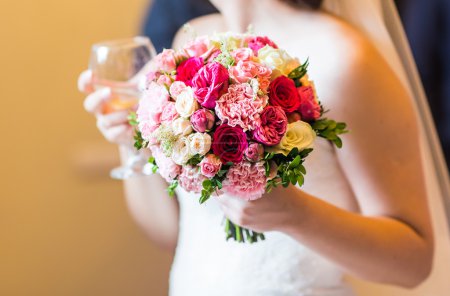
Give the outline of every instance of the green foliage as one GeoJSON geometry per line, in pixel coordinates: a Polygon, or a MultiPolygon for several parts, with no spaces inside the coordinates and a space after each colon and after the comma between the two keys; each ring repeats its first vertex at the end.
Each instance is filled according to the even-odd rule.
{"type": "Polygon", "coordinates": [[[200,201],[199,199],[200,204],[202,204],[208,200],[211,196],[212,194],[218,190],[222,189],[222,182],[219,178],[219,177],[216,176],[212,178],[204,180],[202,184],[203,188],[201,192],[200,201]]]}
{"type": "Polygon", "coordinates": [[[236,241],[240,243],[246,243],[244,242],[255,243],[259,241],[257,240],[265,240],[265,237],[263,233],[259,233],[242,227],[236,224],[235,224],[228,219],[226,219],[225,222],[225,226],[226,240],[233,239],[236,241]]]}
{"type": "Polygon", "coordinates": [[[309,65],[309,57],[304,63],[293,70],[288,74],[288,77],[292,79],[293,79],[296,84],[297,88],[299,86],[301,86],[301,83],[298,81],[307,73],[307,69],[309,65]],[[297,83],[299,83],[299,84],[297,87],[297,83]]]}
{"type": "Polygon", "coordinates": [[[204,157],[198,154],[197,154],[192,157],[192,158],[187,161],[187,165],[197,166],[202,160],[203,158],[204,157]]]}
{"type": "Polygon", "coordinates": [[[138,124],[137,118],[137,114],[134,112],[130,112],[130,113],[127,118],[130,125],[133,126],[137,126],[138,124]]]}
{"type": "Polygon", "coordinates": [[[155,159],[152,155],[150,158],[149,156],[148,163],[149,163],[153,166],[151,166],[152,170],[152,173],[156,173],[158,169],[158,167],[156,163],[155,159]]]}
{"type": "Polygon", "coordinates": [[[175,190],[178,186],[178,181],[176,180],[174,180],[169,186],[167,189],[167,191],[169,195],[169,196],[173,197],[175,194],[175,190]]]}
{"type": "Polygon", "coordinates": [[[346,123],[342,122],[338,122],[325,118],[316,121],[312,123],[312,127],[316,132],[317,135],[326,139],[334,143],[338,148],[342,148],[342,141],[339,135],[343,134],[348,132],[346,123]]]}
{"type": "Polygon", "coordinates": [[[141,133],[138,129],[135,129],[134,140],[134,147],[138,150],[142,149],[143,148],[147,147],[148,143],[147,141],[142,138],[142,134],[141,133]]]}

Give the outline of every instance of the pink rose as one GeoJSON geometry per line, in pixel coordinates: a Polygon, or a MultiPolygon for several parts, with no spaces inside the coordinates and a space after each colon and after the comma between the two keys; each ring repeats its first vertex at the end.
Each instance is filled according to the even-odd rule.
{"type": "Polygon", "coordinates": [[[225,163],[229,162],[238,163],[243,159],[243,155],[248,146],[246,135],[243,130],[239,127],[232,127],[228,125],[224,124],[218,127],[215,131],[213,137],[212,150],[215,155],[219,156],[222,162],[225,163]]]}
{"type": "Polygon", "coordinates": [[[250,61],[239,61],[236,66],[230,67],[230,75],[235,82],[240,83],[244,83],[257,76],[258,72],[258,64],[254,62],[250,61]]]}
{"type": "Polygon", "coordinates": [[[248,147],[244,154],[246,159],[251,162],[255,162],[259,161],[263,158],[264,154],[264,146],[258,143],[250,143],[248,147]]]}
{"type": "Polygon", "coordinates": [[[182,171],[178,178],[179,185],[184,189],[189,192],[197,193],[201,192],[202,188],[203,188],[202,184],[205,179],[206,181],[206,177],[201,174],[200,171],[200,167],[196,166],[186,165],[182,167],[182,171]]]}
{"type": "Polygon", "coordinates": [[[207,64],[201,68],[192,80],[192,85],[195,91],[195,95],[199,103],[204,107],[209,109],[213,109],[216,105],[216,101],[221,95],[227,91],[228,85],[228,81],[229,77],[228,70],[222,64],[215,62],[207,64]]]}
{"type": "Polygon", "coordinates": [[[190,118],[191,123],[194,130],[201,133],[208,132],[213,128],[215,121],[215,117],[214,113],[210,110],[206,109],[199,109],[192,114],[190,118]]]}
{"type": "Polygon", "coordinates": [[[176,69],[175,52],[173,49],[164,49],[162,53],[158,54],[155,58],[155,63],[157,67],[160,71],[169,72],[170,72],[176,69]]]}
{"type": "Polygon", "coordinates": [[[217,102],[215,110],[218,117],[224,122],[231,126],[240,126],[245,131],[254,129],[258,126],[260,114],[266,105],[268,100],[267,96],[257,96],[254,91],[251,85],[247,83],[243,83],[241,84],[234,84],[230,86],[227,93],[220,97],[220,98],[217,102]]]}
{"type": "Polygon", "coordinates": [[[279,47],[271,40],[267,37],[263,36],[255,36],[257,37],[252,37],[248,39],[247,38],[248,46],[249,48],[253,50],[254,55],[257,56],[258,54],[259,49],[263,48],[264,46],[268,45],[276,49],[279,47]]]}
{"type": "Polygon", "coordinates": [[[264,110],[261,115],[260,125],[253,131],[253,138],[257,141],[265,145],[273,146],[279,143],[286,132],[288,119],[285,113],[281,107],[275,106],[267,106],[264,110]]]}
{"type": "Polygon", "coordinates": [[[223,182],[223,191],[240,198],[247,200],[255,200],[260,198],[264,194],[267,181],[266,179],[265,172],[264,162],[251,163],[246,161],[241,162],[233,165],[227,173],[226,178],[223,182]]]}
{"type": "Polygon", "coordinates": [[[179,94],[181,94],[186,88],[187,87],[185,83],[181,81],[174,81],[170,86],[170,87],[169,91],[171,96],[176,100],[179,94]]]}
{"type": "Polygon", "coordinates": [[[150,149],[157,165],[159,174],[169,183],[173,181],[181,172],[181,166],[178,165],[174,163],[172,159],[164,155],[163,151],[161,150],[159,146],[155,145],[151,146],[150,145],[150,149]]]}
{"type": "Polygon", "coordinates": [[[209,41],[207,37],[199,37],[192,41],[187,43],[183,48],[190,57],[198,57],[204,54],[208,51],[208,45],[209,41]]]}
{"type": "Polygon", "coordinates": [[[200,163],[201,173],[208,178],[212,178],[213,177],[220,171],[222,164],[220,158],[213,154],[207,154],[200,163]]]}
{"type": "Polygon", "coordinates": [[[157,79],[157,83],[162,86],[166,86],[169,87],[172,83],[172,82],[171,78],[167,75],[162,75],[157,79]]]}
{"type": "Polygon", "coordinates": [[[176,110],[174,102],[170,102],[165,105],[161,114],[161,122],[165,122],[170,123],[180,116],[179,115],[176,110]]]}
{"type": "Polygon", "coordinates": [[[202,58],[196,57],[191,57],[180,64],[177,69],[177,73],[176,80],[184,82],[187,86],[192,86],[192,80],[197,73],[203,66],[204,63],[202,58]]]}
{"type": "Polygon", "coordinates": [[[321,115],[321,108],[315,96],[314,89],[310,86],[302,86],[297,88],[300,99],[300,105],[298,109],[299,112],[303,121],[313,121],[318,119],[321,115]]]}
{"type": "Polygon", "coordinates": [[[233,57],[236,62],[243,61],[250,61],[254,55],[253,56],[253,51],[249,48],[239,48],[231,52],[231,56],[233,57]]]}

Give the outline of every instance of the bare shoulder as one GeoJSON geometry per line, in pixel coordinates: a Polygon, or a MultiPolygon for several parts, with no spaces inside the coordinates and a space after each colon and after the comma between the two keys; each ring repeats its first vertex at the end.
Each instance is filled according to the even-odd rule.
{"type": "Polygon", "coordinates": [[[196,18],[191,20],[182,27],[178,31],[175,36],[173,44],[174,49],[180,47],[192,38],[193,35],[197,36],[206,35],[210,35],[216,32],[223,31],[225,27],[222,16],[219,14],[211,14],[196,18]]]}

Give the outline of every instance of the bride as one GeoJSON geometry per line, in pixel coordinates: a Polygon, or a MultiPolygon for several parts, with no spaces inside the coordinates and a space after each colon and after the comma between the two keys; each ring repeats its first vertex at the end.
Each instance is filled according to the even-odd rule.
{"type": "MultiPolygon", "coordinates": [[[[196,19],[189,23],[199,35],[223,31],[244,32],[251,23],[258,35],[267,35],[293,56],[310,60],[309,76],[315,80],[321,101],[330,111],[330,117],[347,122],[351,132],[343,137],[344,147],[336,151],[326,140],[319,139],[312,154],[305,163],[308,173],[304,187],[274,190],[264,198],[251,202],[244,202],[229,196],[220,196],[200,206],[194,195],[178,189],[176,201],[167,197],[165,181],[157,175],[129,179],[124,182],[128,205],[135,219],[155,242],[166,248],[176,250],[170,281],[170,295],[327,295],[346,296],[355,294],[343,277],[344,273],[360,279],[407,288],[416,287],[426,279],[432,270],[435,240],[427,194],[426,170],[421,155],[422,130],[412,97],[415,93],[405,68],[383,26],[377,23],[384,7],[381,1],[325,0],[320,9],[312,9],[304,4],[319,1],[245,0],[213,0],[220,13],[196,19]],[[252,245],[225,242],[220,223],[224,214],[234,222],[250,229],[267,232],[267,241],[252,245]]],[[[131,143],[130,128],[126,123],[127,112],[104,115],[99,112],[111,91],[104,90],[90,93],[85,102],[86,109],[96,114],[98,126],[107,139],[123,146],[131,143]]],[[[88,92],[92,89],[88,71],[80,76],[80,88],[88,92]]],[[[186,34],[178,34],[173,47],[183,45],[186,34]]]]}

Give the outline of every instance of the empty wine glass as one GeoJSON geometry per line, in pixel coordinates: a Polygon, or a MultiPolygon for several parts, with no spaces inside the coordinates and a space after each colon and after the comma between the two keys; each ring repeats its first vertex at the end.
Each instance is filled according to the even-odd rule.
{"type": "MultiPolygon", "coordinates": [[[[140,98],[140,92],[138,86],[138,77],[145,65],[157,54],[151,42],[147,37],[136,37],[128,39],[108,41],[95,44],[92,48],[89,66],[92,72],[94,89],[100,89],[106,87],[111,88],[112,92],[111,97],[104,105],[102,113],[105,114],[126,110],[131,112],[134,111],[140,98]]],[[[144,174],[143,169],[147,161],[145,156],[133,147],[127,147],[127,158],[123,166],[113,169],[110,174],[112,178],[119,179],[125,179],[135,175],[140,175],[144,174]]]]}

